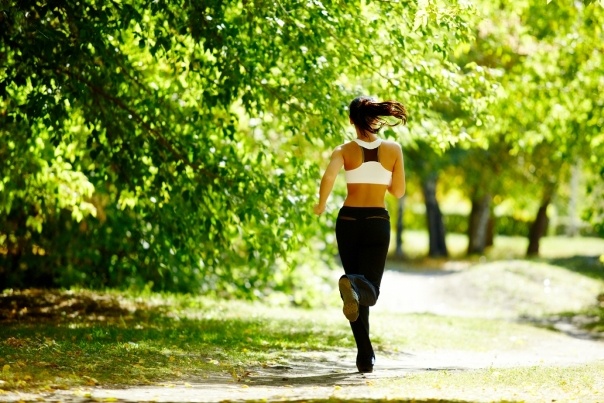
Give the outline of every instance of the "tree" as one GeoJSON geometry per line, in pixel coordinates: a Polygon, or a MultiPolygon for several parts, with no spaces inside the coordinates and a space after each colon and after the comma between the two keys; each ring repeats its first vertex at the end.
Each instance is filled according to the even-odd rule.
{"type": "MultiPolygon", "coordinates": [[[[493,144],[506,144],[505,149],[511,160],[518,159],[521,165],[528,168],[526,177],[531,183],[540,182],[541,188],[532,192],[538,211],[531,231],[528,254],[538,254],[540,237],[546,233],[547,209],[568,166],[578,159],[586,158],[592,161],[601,156],[597,132],[592,125],[602,120],[600,98],[592,96],[602,90],[598,78],[601,73],[602,25],[602,8],[593,2],[578,3],[546,2],[523,0],[507,0],[481,3],[484,19],[478,27],[477,40],[466,58],[482,66],[501,71],[501,96],[498,102],[492,104],[491,112],[494,118],[488,130],[469,128],[469,132],[488,144],[489,153],[494,149],[493,144]]],[[[512,187],[525,186],[529,183],[525,180],[512,187]]],[[[508,193],[517,195],[521,192],[508,188],[508,193]]],[[[479,206],[483,196],[476,198],[474,205],[479,206]]],[[[532,184],[524,190],[534,189],[532,184]]],[[[591,169],[598,170],[596,163],[591,169]]]]}
{"type": "MultiPolygon", "coordinates": [[[[600,136],[599,129],[594,129],[595,122],[602,122],[601,99],[592,95],[603,89],[597,77],[601,75],[602,49],[604,14],[602,8],[595,4],[553,2],[547,5],[529,1],[528,6],[517,11],[522,23],[522,39],[526,53],[522,63],[516,66],[510,79],[510,108],[507,112],[518,125],[510,127],[523,134],[519,138],[514,135],[517,145],[523,144],[525,158],[531,160],[542,186],[541,198],[536,216],[529,233],[528,255],[537,255],[539,251],[539,240],[546,232],[548,219],[547,210],[556,193],[557,187],[577,159],[588,159],[593,162],[595,155],[601,156],[601,148],[593,147],[594,141],[600,136]]],[[[591,166],[597,170],[601,163],[591,166]]]]}
{"type": "Polygon", "coordinates": [[[443,155],[438,153],[425,142],[418,141],[411,147],[407,148],[407,164],[410,171],[416,176],[421,188],[426,210],[426,227],[428,231],[429,245],[428,255],[431,257],[444,257],[448,256],[448,252],[445,237],[446,233],[442,215],[437,198],[436,188],[439,175],[444,166],[450,161],[443,155]]]}
{"type": "Polygon", "coordinates": [[[291,293],[302,277],[295,268],[309,256],[301,252],[312,238],[327,231],[327,223],[317,224],[307,210],[316,191],[321,151],[341,142],[341,117],[352,94],[377,88],[394,77],[382,76],[384,69],[398,69],[400,58],[387,63],[381,45],[386,43],[406,56],[398,77],[410,76],[404,83],[419,106],[432,96],[422,90],[448,65],[434,55],[435,51],[448,51],[450,34],[464,41],[469,10],[454,2],[449,5],[419,2],[346,4],[339,2],[190,1],[79,2],[67,1],[0,3],[0,164],[1,189],[0,210],[3,269],[0,275],[7,285],[152,287],[167,290],[220,293],[226,295],[257,297],[276,289],[291,293]],[[383,67],[368,70],[372,60],[383,67]],[[411,41],[423,37],[432,41],[411,41]]]}

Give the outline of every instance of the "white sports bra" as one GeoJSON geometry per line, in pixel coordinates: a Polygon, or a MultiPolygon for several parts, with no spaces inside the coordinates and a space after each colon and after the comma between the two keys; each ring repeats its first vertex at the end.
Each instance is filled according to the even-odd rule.
{"type": "Polygon", "coordinates": [[[363,163],[358,167],[354,169],[345,171],[345,176],[347,184],[359,184],[357,183],[373,184],[390,185],[392,178],[392,172],[383,167],[379,160],[379,147],[382,143],[382,139],[378,139],[372,142],[368,142],[358,139],[353,139],[361,148],[363,152],[363,163]]]}

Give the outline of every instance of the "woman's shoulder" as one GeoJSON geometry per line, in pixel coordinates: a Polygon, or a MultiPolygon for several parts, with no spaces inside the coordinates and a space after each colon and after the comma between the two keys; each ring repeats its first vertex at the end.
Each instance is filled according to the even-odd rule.
{"type": "Polygon", "coordinates": [[[382,144],[390,146],[393,146],[400,147],[400,143],[399,143],[395,141],[386,139],[382,139],[382,144]]]}
{"type": "Polygon", "coordinates": [[[336,148],[345,160],[353,159],[360,155],[361,150],[354,140],[350,140],[352,141],[347,141],[337,147],[336,148]]]}
{"type": "Polygon", "coordinates": [[[356,145],[356,142],[353,140],[349,140],[351,141],[347,141],[340,145],[338,147],[343,150],[346,149],[348,149],[356,145]]]}
{"type": "Polygon", "coordinates": [[[381,146],[384,146],[384,148],[390,149],[394,150],[401,149],[401,144],[395,141],[389,140],[383,139],[385,140],[382,140],[381,146]]]}

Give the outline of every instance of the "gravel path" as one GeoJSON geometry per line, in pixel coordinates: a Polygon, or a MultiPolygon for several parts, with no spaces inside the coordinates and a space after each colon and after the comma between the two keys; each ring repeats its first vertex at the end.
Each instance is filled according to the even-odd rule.
{"type": "MultiPolygon", "coordinates": [[[[386,379],[398,379],[413,373],[440,370],[462,370],[553,365],[561,366],[604,361],[604,342],[592,340],[562,333],[553,333],[537,343],[528,343],[526,349],[514,352],[477,352],[447,351],[392,354],[379,357],[379,370],[371,374],[359,375],[354,367],[354,352],[348,349],[334,352],[300,352],[287,364],[255,369],[238,381],[227,374],[200,379],[190,379],[172,383],[125,389],[106,389],[95,387],[53,392],[45,395],[11,394],[0,395],[0,401],[37,400],[75,402],[106,401],[143,402],[212,402],[254,400],[277,401],[340,398],[394,399],[404,397],[404,391],[388,387],[374,388],[373,382],[386,379]]],[[[596,289],[589,295],[585,292],[588,285],[564,284],[545,268],[540,272],[538,268],[531,271],[533,288],[516,294],[514,285],[518,276],[526,277],[519,262],[515,262],[513,270],[501,262],[481,267],[479,272],[467,267],[454,266],[444,271],[422,272],[386,270],[380,300],[373,312],[431,313],[441,315],[498,318],[505,320],[517,318],[530,309],[538,313],[550,309],[577,309],[593,302],[596,289]]],[[[490,401],[488,392],[465,397],[471,401],[490,401]]],[[[598,401],[583,397],[582,402],[598,401]]]]}
{"type": "Polygon", "coordinates": [[[539,316],[548,313],[567,311],[578,311],[587,306],[593,305],[595,296],[603,290],[596,282],[578,274],[553,269],[550,265],[524,261],[513,260],[511,261],[498,261],[473,267],[466,263],[451,263],[446,265],[444,270],[425,271],[427,270],[403,271],[393,263],[385,273],[379,301],[375,308],[375,312],[386,311],[408,313],[430,313],[447,316],[478,317],[497,319],[516,319],[525,315],[539,316]]]}

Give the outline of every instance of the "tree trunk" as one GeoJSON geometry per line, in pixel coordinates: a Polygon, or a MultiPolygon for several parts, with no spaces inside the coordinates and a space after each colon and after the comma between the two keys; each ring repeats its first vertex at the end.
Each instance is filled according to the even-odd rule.
{"type": "Polygon", "coordinates": [[[484,253],[485,248],[487,245],[489,230],[491,196],[488,194],[481,198],[472,200],[472,208],[469,219],[468,232],[468,255],[484,253]]]}
{"type": "Polygon", "coordinates": [[[579,235],[580,227],[580,221],[578,210],[578,204],[580,196],[580,190],[579,190],[581,175],[582,161],[579,159],[576,163],[572,165],[571,170],[570,184],[569,188],[570,190],[568,212],[568,223],[565,229],[565,234],[570,237],[573,237],[579,235]]]}
{"type": "Polygon", "coordinates": [[[422,181],[422,189],[425,201],[427,224],[429,235],[429,257],[444,257],[448,256],[445,237],[446,234],[442,215],[436,196],[436,189],[437,175],[431,175],[422,181]]]}
{"type": "Polygon", "coordinates": [[[403,244],[402,236],[403,234],[403,229],[404,203],[405,197],[401,197],[403,198],[398,199],[397,208],[396,226],[395,239],[395,257],[398,259],[404,259],[403,244]]]}
{"type": "Polygon", "coordinates": [[[494,245],[494,241],[496,224],[494,215],[491,214],[487,225],[487,232],[485,245],[486,247],[490,247],[494,245]]]}
{"type": "Polygon", "coordinates": [[[537,215],[534,221],[530,226],[528,238],[529,238],[529,242],[527,250],[527,256],[539,256],[540,241],[541,237],[545,235],[547,231],[549,223],[549,219],[547,215],[547,209],[552,198],[548,196],[544,198],[541,205],[538,210],[537,215]]]}

